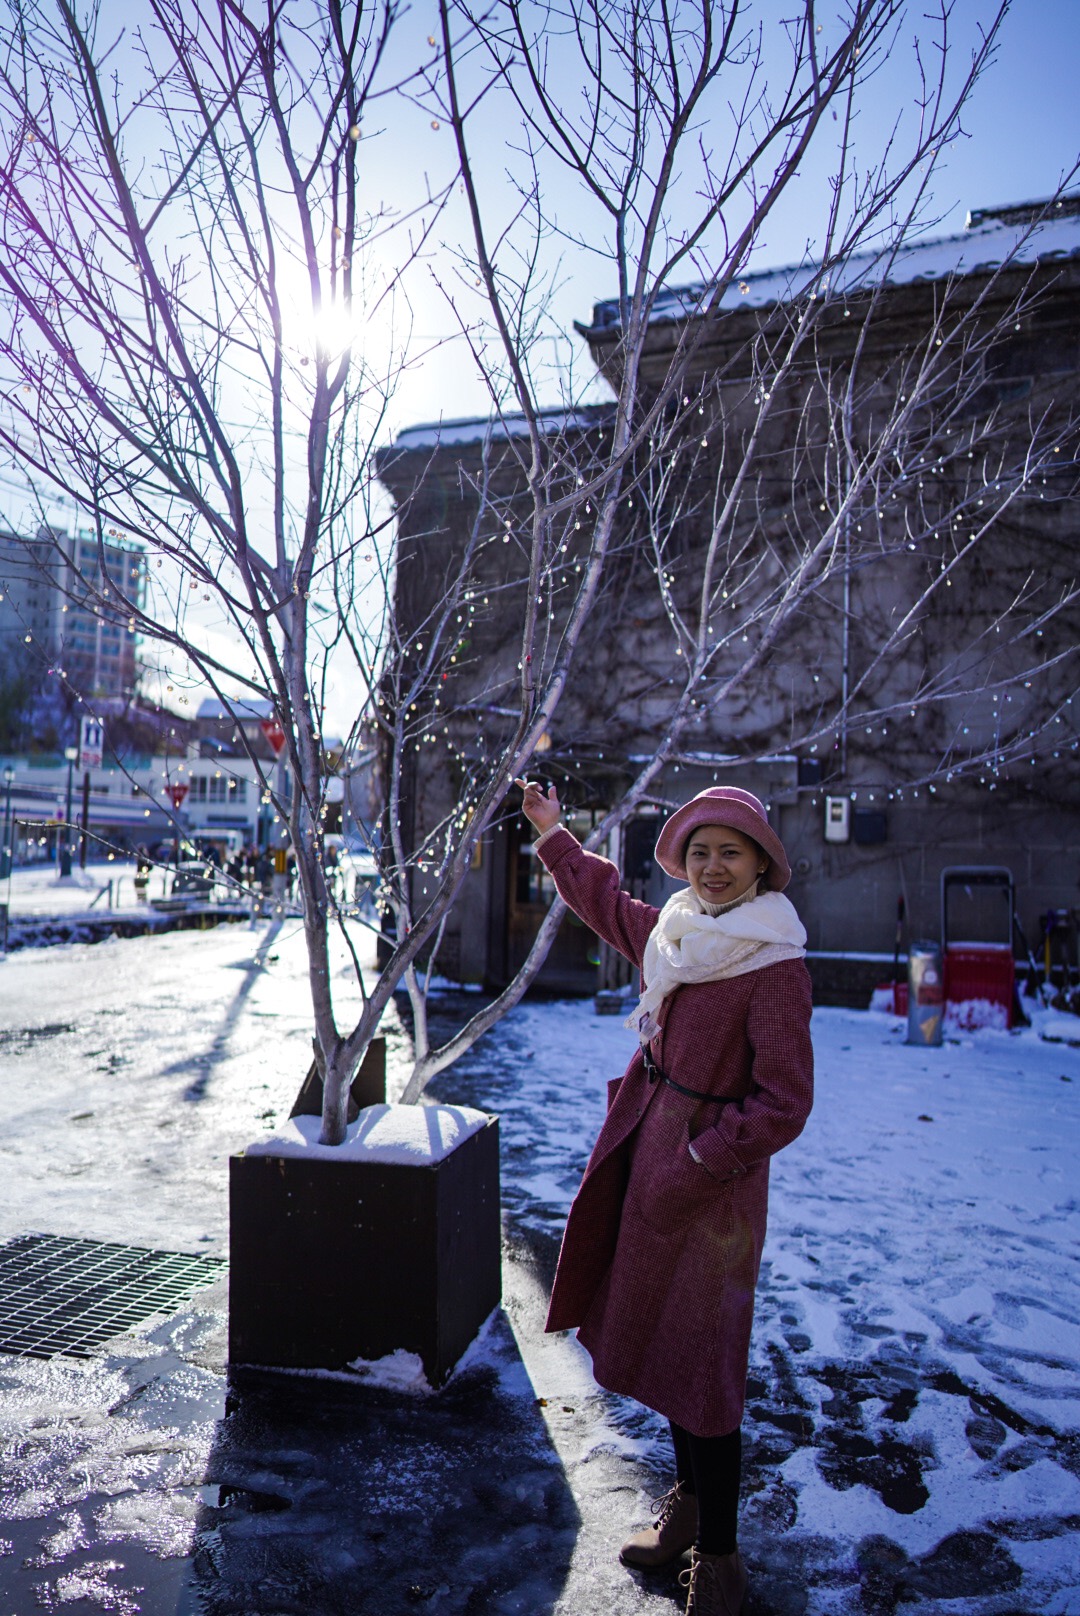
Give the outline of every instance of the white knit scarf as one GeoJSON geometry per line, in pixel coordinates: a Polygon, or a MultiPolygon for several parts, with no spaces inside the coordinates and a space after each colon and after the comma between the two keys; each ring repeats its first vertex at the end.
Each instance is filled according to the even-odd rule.
{"type": "Polygon", "coordinates": [[[792,904],[783,894],[771,891],[740,899],[717,914],[709,914],[689,887],[677,892],[663,907],[645,946],[642,965],[643,993],[626,1025],[636,1031],[644,1045],[660,1031],[654,1016],[665,998],[678,986],[739,976],[783,960],[805,957],[806,933],[792,904]]]}

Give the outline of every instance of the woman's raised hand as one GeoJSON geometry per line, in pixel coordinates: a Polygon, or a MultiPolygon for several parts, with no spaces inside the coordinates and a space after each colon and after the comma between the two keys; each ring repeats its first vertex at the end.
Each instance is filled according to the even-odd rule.
{"type": "Polygon", "coordinates": [[[521,787],[524,793],[523,810],[525,815],[541,834],[557,824],[561,816],[561,807],[554,784],[548,787],[546,795],[541,783],[519,779],[514,782],[521,787]]]}

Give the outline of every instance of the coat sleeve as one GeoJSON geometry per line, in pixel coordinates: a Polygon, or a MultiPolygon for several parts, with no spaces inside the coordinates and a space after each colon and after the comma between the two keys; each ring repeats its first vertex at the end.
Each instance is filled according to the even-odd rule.
{"type": "Polygon", "coordinates": [[[546,838],[538,849],[538,855],[553,877],[558,892],[575,914],[600,937],[639,967],[645,945],[660,913],[656,908],[633,898],[621,888],[619,871],[611,861],[583,849],[575,837],[564,827],[559,827],[546,838]]]}
{"type": "Polygon", "coordinates": [[[748,1011],[747,1032],[752,1051],[753,1092],[740,1102],[724,1106],[716,1122],[692,1138],[693,1154],[716,1178],[729,1178],[742,1173],[792,1142],[802,1131],[813,1104],[813,1053],[810,1035],[811,993],[809,973],[800,960],[769,966],[758,972],[748,1011]]]}

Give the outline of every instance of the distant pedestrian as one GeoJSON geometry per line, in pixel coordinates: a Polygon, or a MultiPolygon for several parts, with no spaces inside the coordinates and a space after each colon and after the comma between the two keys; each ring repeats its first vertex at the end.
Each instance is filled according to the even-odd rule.
{"type": "Polygon", "coordinates": [[[567,1220],[546,1329],[578,1328],[602,1387],[638,1399],[670,1420],[676,1483],[658,1503],[654,1526],[625,1542],[620,1557],[631,1566],[656,1568],[691,1550],[686,1616],[738,1616],[748,1581],[737,1543],[742,1418],[755,1289],[766,1225],[769,1157],[800,1134],[812,1105],[811,997],[803,927],[783,891],[791,877],[786,853],[757,798],[735,787],[712,787],[676,811],[661,828],[655,857],[667,874],[688,884],[659,910],[623,892],[615,865],[583,849],[564,825],[555,789],[524,782],[524,812],[540,833],[533,846],[568,905],[588,926],[642,971],[643,994],[631,1020],[641,1042],[624,1075],[609,1084],[608,1113],[567,1220]]]}
{"type": "Polygon", "coordinates": [[[328,894],[333,902],[338,901],[340,868],[337,847],[331,843],[325,849],[323,864],[324,874],[328,894]]]}
{"type": "Polygon", "coordinates": [[[137,851],[134,884],[137,902],[148,902],[148,890],[151,872],[151,860],[150,855],[145,845],[140,844],[137,851]]]}

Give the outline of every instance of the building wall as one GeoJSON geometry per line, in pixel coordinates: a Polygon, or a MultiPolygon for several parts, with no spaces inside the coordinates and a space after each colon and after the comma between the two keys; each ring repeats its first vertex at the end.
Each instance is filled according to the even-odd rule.
{"type": "MultiPolygon", "coordinates": [[[[1075,504],[1064,497],[1077,468],[1067,454],[1059,474],[1040,481],[998,517],[974,564],[961,569],[902,648],[875,669],[877,651],[911,595],[951,554],[952,534],[873,567],[872,544],[895,548],[907,513],[946,507],[964,467],[921,473],[919,488],[866,515],[867,532],[854,542],[846,604],[837,578],[809,602],[748,683],[706,713],[659,784],[658,796],[671,806],[713,782],[742,784],[762,796],[796,866],[791,892],[817,951],[892,953],[899,896],[904,895],[911,932],[938,934],[941,870],[948,865],[1005,865],[1016,878],[1020,913],[1029,936],[1037,933],[1039,913],[1080,903],[1080,801],[1073,708],[1080,626],[1075,604],[1034,625],[1076,587],[1075,504]],[[875,668],[858,704],[868,715],[939,675],[962,645],[975,644],[952,689],[932,704],[866,724],[854,719],[802,756],[806,785],[785,745],[812,724],[815,703],[836,703],[846,645],[850,679],[875,668]],[[997,733],[1034,728],[1055,701],[1061,705],[1051,741],[1041,736],[1031,755],[949,777],[937,771],[953,737],[993,749],[997,733]],[[823,837],[826,792],[883,815],[883,842],[830,845],[823,837]],[[995,622],[1018,597],[1033,628],[1014,646],[995,638],[995,622]],[[1018,675],[1029,660],[1046,669],[1030,683],[1018,675]]],[[[633,759],[649,753],[675,686],[672,644],[644,539],[650,512],[645,498],[622,518],[621,545],[539,767],[581,805],[616,802],[633,774],[633,759]]],[[[481,521],[489,541],[479,552],[474,596],[443,709],[454,709],[452,754],[441,742],[413,748],[404,763],[413,845],[454,805],[465,757],[481,753],[483,725],[497,729],[499,708],[517,704],[516,654],[525,601],[521,555],[499,532],[522,487],[511,446],[493,450],[499,499],[481,521]]],[[[426,623],[474,532],[481,446],[410,444],[408,433],[381,469],[402,513],[397,620],[407,641],[426,623]]],[[[1072,262],[1036,275],[1028,288],[1039,293],[1016,332],[988,352],[976,409],[996,409],[996,446],[1007,462],[1022,453],[1032,418],[1070,419],[1080,403],[1080,269],[1072,262]]],[[[822,413],[815,439],[813,390],[821,374],[795,373],[759,447],[744,527],[733,534],[778,579],[819,509],[816,485],[827,455],[828,421],[822,413]]],[[[756,419],[753,399],[735,361],[760,313],[723,318],[701,347],[686,386],[701,388],[709,448],[694,472],[705,490],[756,419]]],[[[471,882],[448,927],[466,976],[504,978],[504,929],[515,922],[503,850],[516,835],[512,822],[492,833],[488,878],[471,882]],[[484,969],[464,967],[484,954],[484,969]]],[[[901,357],[934,317],[935,288],[903,287],[887,299],[866,347],[871,377],[854,430],[868,437],[901,357]]],[[[671,590],[683,611],[693,612],[691,579],[707,538],[706,507],[700,506],[671,535],[671,590]]],[[[845,365],[858,326],[825,330],[816,365],[845,365]]],[[[661,375],[679,330],[658,328],[644,379],[661,375]]],[[[997,318],[1015,286],[1004,281],[984,310],[987,323],[997,318]]],[[[662,900],[665,887],[653,877],[650,896],[662,900]]]]}

